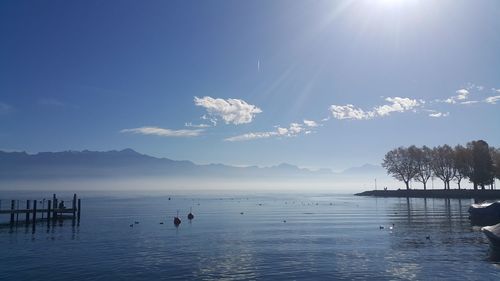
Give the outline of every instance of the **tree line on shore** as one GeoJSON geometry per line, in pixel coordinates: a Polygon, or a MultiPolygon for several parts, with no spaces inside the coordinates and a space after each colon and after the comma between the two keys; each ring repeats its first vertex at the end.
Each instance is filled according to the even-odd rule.
{"type": "Polygon", "coordinates": [[[494,187],[495,178],[500,179],[500,149],[489,146],[484,140],[470,141],[465,146],[459,145],[452,147],[448,145],[444,145],[431,148],[426,146],[418,147],[414,145],[407,147],[402,147],[396,148],[386,153],[382,165],[386,169],[388,174],[405,183],[406,189],[410,189],[409,185],[412,180],[421,183],[426,191],[428,181],[432,178],[439,178],[444,184],[444,189],[450,189],[450,182],[456,182],[459,190],[463,180],[468,179],[473,185],[475,191],[480,187],[484,190],[486,186],[494,187]]]}

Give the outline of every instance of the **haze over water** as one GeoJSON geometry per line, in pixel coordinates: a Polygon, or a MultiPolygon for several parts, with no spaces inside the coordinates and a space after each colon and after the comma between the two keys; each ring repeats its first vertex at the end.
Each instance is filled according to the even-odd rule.
{"type": "MultiPolygon", "coordinates": [[[[122,280],[129,278],[136,280],[221,280],[264,279],[287,280],[293,279],[380,280],[394,279],[399,280],[494,280],[500,276],[500,264],[491,257],[487,240],[477,227],[470,226],[467,210],[472,200],[417,199],[393,198],[382,199],[359,197],[346,194],[314,193],[243,193],[227,192],[169,195],[165,193],[150,193],[146,196],[135,193],[95,193],[84,196],[80,226],[71,227],[71,220],[48,230],[44,223],[40,223],[35,234],[23,227],[0,229],[0,279],[31,280],[122,280]],[[179,209],[182,222],[177,229],[173,224],[173,218],[179,209]],[[185,218],[191,207],[195,216],[191,223],[185,218]],[[136,220],[140,223],[130,227],[136,220]]],[[[2,192],[0,196],[4,200],[14,193],[2,192]]]]}

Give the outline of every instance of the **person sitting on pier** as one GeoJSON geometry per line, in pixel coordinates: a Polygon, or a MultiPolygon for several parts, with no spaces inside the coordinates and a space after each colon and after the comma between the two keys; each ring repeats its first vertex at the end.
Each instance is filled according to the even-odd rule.
{"type": "Polygon", "coordinates": [[[62,199],[61,202],[59,204],[58,208],[61,209],[65,209],[64,202],[62,199]]]}

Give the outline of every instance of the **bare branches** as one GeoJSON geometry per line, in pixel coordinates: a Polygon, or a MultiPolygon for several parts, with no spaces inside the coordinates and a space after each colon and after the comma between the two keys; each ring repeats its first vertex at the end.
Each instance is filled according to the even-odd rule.
{"type": "Polygon", "coordinates": [[[460,190],[462,179],[468,178],[474,185],[474,190],[481,186],[483,190],[486,184],[493,186],[495,177],[500,179],[500,150],[490,146],[483,140],[468,142],[466,147],[459,145],[453,148],[448,145],[444,145],[432,148],[425,146],[420,148],[413,145],[407,148],[401,147],[391,150],[385,155],[382,166],[387,169],[387,173],[397,179],[404,182],[408,190],[409,184],[412,180],[422,183],[424,190],[426,190],[428,180],[433,177],[437,177],[443,181],[445,189],[450,189],[450,181],[455,180],[460,190]]]}
{"type": "Polygon", "coordinates": [[[391,175],[395,178],[405,183],[407,189],[409,189],[409,183],[415,176],[417,172],[417,167],[415,159],[411,156],[413,152],[408,148],[400,147],[399,148],[389,151],[385,156],[382,166],[387,169],[387,173],[391,175]]]}

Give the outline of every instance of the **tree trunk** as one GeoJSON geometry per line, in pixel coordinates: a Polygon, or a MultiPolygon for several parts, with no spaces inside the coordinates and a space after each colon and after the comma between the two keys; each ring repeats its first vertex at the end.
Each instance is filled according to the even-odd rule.
{"type": "Polygon", "coordinates": [[[425,191],[426,189],[426,182],[424,180],[423,185],[425,191]]]}
{"type": "Polygon", "coordinates": [[[485,188],[484,184],[481,184],[481,189],[484,190],[485,190],[485,188]]]}
{"type": "Polygon", "coordinates": [[[458,183],[458,189],[461,190],[461,180],[462,179],[458,180],[457,185],[458,183]]]}
{"type": "Polygon", "coordinates": [[[474,182],[473,187],[475,191],[476,189],[477,191],[478,187],[477,183],[474,182]]]}
{"type": "Polygon", "coordinates": [[[405,181],[406,189],[409,190],[409,181],[405,181]]]}

